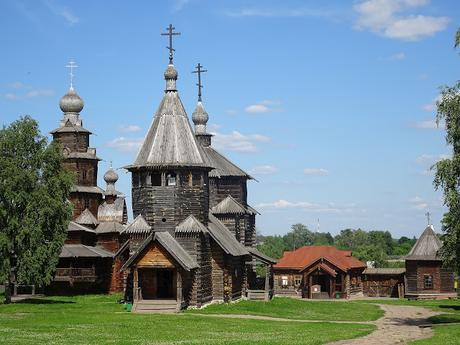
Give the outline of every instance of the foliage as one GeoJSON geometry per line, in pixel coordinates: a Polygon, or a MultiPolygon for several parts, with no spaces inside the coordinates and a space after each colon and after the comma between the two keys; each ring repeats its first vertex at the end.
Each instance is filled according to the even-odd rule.
{"type": "MultiPolygon", "coordinates": [[[[448,158],[441,160],[435,164],[434,168],[436,172],[434,182],[435,189],[443,189],[443,201],[449,210],[444,215],[442,220],[443,238],[443,246],[441,253],[443,260],[446,265],[454,267],[459,271],[460,269],[460,193],[459,189],[460,185],[460,80],[455,85],[442,87],[439,101],[437,101],[437,122],[444,121],[445,123],[446,134],[445,138],[446,142],[452,149],[452,158],[448,158]]],[[[460,28],[456,34],[455,47],[460,44],[460,28]]]]}
{"type": "MultiPolygon", "coordinates": [[[[125,312],[122,305],[116,303],[120,295],[85,296],[44,298],[39,300],[31,300],[27,303],[17,303],[9,305],[0,305],[0,343],[20,345],[31,344],[74,344],[78,345],[105,344],[186,344],[230,345],[257,344],[294,344],[317,345],[333,341],[366,335],[376,328],[372,325],[354,324],[350,323],[332,324],[327,322],[313,323],[287,322],[209,317],[187,313],[178,315],[168,314],[136,314],[125,312]]],[[[346,303],[336,303],[336,308],[341,309],[346,303]]]]}
{"type": "Polygon", "coordinates": [[[46,284],[50,282],[66,235],[66,230],[71,214],[71,207],[67,201],[73,181],[73,176],[64,169],[62,163],[63,158],[61,149],[53,144],[48,145],[46,138],[41,135],[36,121],[29,117],[24,117],[14,122],[9,126],[0,130],[0,274],[2,281],[6,280],[15,279],[20,283],[46,284]]]}
{"type": "Polygon", "coordinates": [[[401,266],[398,264],[394,264],[387,261],[391,256],[402,256],[407,254],[415,243],[416,239],[410,239],[406,237],[402,237],[399,239],[393,239],[389,231],[366,231],[362,229],[344,229],[339,234],[334,237],[329,233],[315,232],[311,232],[304,224],[294,224],[288,233],[283,236],[258,236],[259,245],[258,249],[264,253],[274,258],[279,258],[283,255],[284,251],[293,250],[302,246],[315,245],[333,245],[340,249],[352,251],[354,256],[365,262],[368,261],[373,261],[376,267],[388,267],[401,266]]]}

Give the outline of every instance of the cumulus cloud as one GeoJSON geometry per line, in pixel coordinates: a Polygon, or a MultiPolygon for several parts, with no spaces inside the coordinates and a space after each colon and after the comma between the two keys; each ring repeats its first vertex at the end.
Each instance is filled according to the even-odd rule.
{"type": "Polygon", "coordinates": [[[254,134],[246,135],[241,133],[237,131],[233,131],[232,133],[226,134],[218,132],[214,132],[213,146],[218,150],[227,151],[233,151],[247,153],[253,153],[258,151],[258,144],[270,142],[270,138],[259,134],[254,134]]]}
{"type": "Polygon", "coordinates": [[[106,146],[117,150],[123,152],[133,153],[138,151],[142,143],[144,138],[130,138],[120,137],[113,140],[106,144],[106,146]]]}
{"type": "Polygon", "coordinates": [[[408,13],[410,11],[428,4],[430,0],[365,0],[355,4],[354,9],[358,16],[356,23],[357,29],[367,29],[386,37],[408,41],[415,41],[435,34],[446,29],[450,19],[445,16],[430,16],[408,13]]]}
{"type": "Polygon", "coordinates": [[[51,96],[54,94],[52,90],[48,89],[33,89],[35,90],[28,91],[25,96],[27,98],[44,97],[51,96]]]}
{"type": "Polygon", "coordinates": [[[141,130],[142,128],[140,126],[136,125],[122,125],[118,127],[120,132],[128,133],[133,132],[137,132],[141,130]]]}
{"type": "Polygon", "coordinates": [[[444,154],[436,155],[426,154],[422,154],[416,158],[416,162],[421,165],[430,165],[430,166],[443,159],[451,158],[449,157],[451,156],[444,154]]]}
{"type": "Polygon", "coordinates": [[[303,171],[305,175],[314,176],[324,176],[329,175],[329,171],[327,169],[321,168],[305,168],[303,171]]]}
{"type": "Polygon", "coordinates": [[[278,171],[279,170],[275,167],[270,165],[260,165],[262,166],[257,166],[251,169],[249,172],[250,173],[254,175],[267,175],[272,174],[278,171]]]}
{"type": "Polygon", "coordinates": [[[281,103],[282,102],[275,100],[264,100],[264,101],[254,104],[250,105],[245,108],[245,112],[254,114],[261,113],[266,113],[283,111],[278,107],[281,103]]]}

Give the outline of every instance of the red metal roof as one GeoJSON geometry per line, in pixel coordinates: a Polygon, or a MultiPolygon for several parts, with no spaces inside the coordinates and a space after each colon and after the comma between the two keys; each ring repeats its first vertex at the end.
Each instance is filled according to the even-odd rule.
{"type": "Polygon", "coordinates": [[[309,266],[318,260],[322,258],[339,268],[345,271],[354,268],[365,268],[366,264],[352,256],[352,251],[340,250],[332,246],[305,246],[293,251],[288,251],[284,252],[283,257],[273,267],[276,269],[303,269],[309,266]]]}

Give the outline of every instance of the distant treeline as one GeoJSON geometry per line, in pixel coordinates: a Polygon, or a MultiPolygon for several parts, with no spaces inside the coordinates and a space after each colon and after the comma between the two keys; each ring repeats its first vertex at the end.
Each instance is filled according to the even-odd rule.
{"type": "Polygon", "coordinates": [[[353,251],[353,255],[364,262],[369,261],[375,261],[375,267],[399,267],[401,263],[388,262],[389,259],[406,255],[410,250],[416,241],[415,237],[411,239],[404,236],[398,239],[394,239],[389,231],[367,231],[360,229],[346,229],[341,231],[339,235],[333,236],[328,232],[312,232],[303,224],[296,224],[291,226],[291,231],[284,235],[266,236],[258,235],[258,249],[262,252],[274,258],[280,258],[284,251],[291,251],[303,246],[318,245],[333,245],[340,249],[353,251]]]}

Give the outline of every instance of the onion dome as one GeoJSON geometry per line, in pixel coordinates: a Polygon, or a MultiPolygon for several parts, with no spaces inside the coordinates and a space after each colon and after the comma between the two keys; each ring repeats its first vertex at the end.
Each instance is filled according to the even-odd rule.
{"type": "Polygon", "coordinates": [[[205,134],[206,132],[206,125],[207,123],[209,118],[208,114],[205,109],[203,103],[199,101],[192,115],[192,120],[195,126],[195,133],[198,134],[205,134]]]}
{"type": "Polygon", "coordinates": [[[118,174],[114,171],[112,167],[110,167],[108,171],[105,173],[103,177],[105,182],[109,184],[111,183],[113,184],[117,182],[119,178],[118,174]]]}
{"type": "Polygon", "coordinates": [[[60,108],[63,112],[64,113],[80,113],[84,107],[84,103],[80,96],[76,93],[72,86],[69,90],[62,98],[61,97],[59,104],[60,108]]]}
{"type": "Polygon", "coordinates": [[[105,195],[117,195],[118,193],[115,188],[115,184],[118,180],[119,176],[113,169],[111,164],[109,170],[105,173],[103,177],[105,181],[107,186],[106,188],[105,195]]]}
{"type": "Polygon", "coordinates": [[[165,71],[164,75],[166,82],[166,91],[176,91],[176,82],[178,78],[178,74],[173,64],[169,64],[166,70],[165,71]]]}

